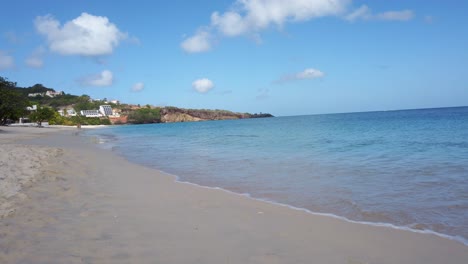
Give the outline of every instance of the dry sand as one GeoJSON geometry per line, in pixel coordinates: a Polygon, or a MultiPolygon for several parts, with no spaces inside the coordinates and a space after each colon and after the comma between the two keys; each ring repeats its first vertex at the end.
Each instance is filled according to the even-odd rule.
{"type": "Polygon", "coordinates": [[[107,151],[96,148],[90,140],[76,135],[76,129],[0,128],[0,182],[7,178],[10,183],[1,188],[1,203],[8,203],[9,212],[0,221],[0,263],[210,263],[425,263],[468,263],[468,247],[460,243],[433,235],[351,223],[331,217],[309,214],[305,212],[255,200],[223,191],[175,182],[174,178],[152,169],[133,164],[107,151]],[[12,188],[17,191],[9,193],[12,188]]]}

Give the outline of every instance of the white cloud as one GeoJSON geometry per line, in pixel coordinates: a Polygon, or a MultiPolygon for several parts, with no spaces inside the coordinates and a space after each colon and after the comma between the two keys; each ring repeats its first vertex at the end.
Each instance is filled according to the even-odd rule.
{"type": "Polygon", "coordinates": [[[4,70],[9,69],[13,67],[14,67],[14,58],[7,53],[3,51],[0,50],[0,70],[4,70]]]}
{"type": "Polygon", "coordinates": [[[265,29],[272,25],[276,25],[281,27],[287,22],[306,21],[315,18],[326,16],[338,15],[345,11],[350,0],[291,0],[287,1],[281,0],[238,0],[235,4],[239,7],[237,12],[233,10],[220,14],[213,12],[211,19],[212,25],[216,27],[220,32],[227,36],[235,36],[247,33],[260,31],[265,29]]]}
{"type": "Polygon", "coordinates": [[[410,10],[392,11],[388,11],[380,13],[373,14],[372,10],[366,5],[362,5],[362,6],[356,9],[352,12],[343,17],[347,20],[352,22],[358,20],[370,20],[393,21],[406,21],[410,20],[414,17],[414,13],[410,10]]]}
{"type": "Polygon", "coordinates": [[[198,79],[193,82],[192,85],[193,89],[198,92],[201,93],[206,93],[212,89],[214,88],[214,83],[210,80],[206,78],[201,78],[203,79],[198,79]]]}
{"type": "Polygon", "coordinates": [[[315,79],[324,77],[326,75],[321,71],[316,69],[310,68],[308,68],[300,72],[293,74],[286,75],[277,81],[277,83],[281,83],[298,80],[315,79]]]}
{"type": "Polygon", "coordinates": [[[308,68],[303,71],[296,74],[296,79],[312,79],[319,78],[324,76],[324,73],[318,70],[312,68],[308,68]]]}
{"type": "Polygon", "coordinates": [[[25,61],[26,64],[31,67],[36,68],[41,68],[43,65],[43,56],[45,52],[45,49],[42,47],[40,47],[33,51],[33,52],[25,61]]]}
{"type": "Polygon", "coordinates": [[[411,20],[414,16],[413,11],[409,10],[393,11],[388,11],[374,14],[368,6],[364,5],[350,12],[352,0],[246,0],[236,0],[229,10],[222,12],[215,11],[211,15],[209,25],[204,27],[193,35],[182,42],[181,47],[188,52],[194,53],[207,51],[211,49],[213,40],[218,36],[230,37],[247,36],[260,43],[260,37],[259,33],[271,27],[283,28],[287,23],[302,22],[322,17],[333,16],[339,17],[349,21],[364,20],[399,21],[404,21],[411,20]]]}
{"type": "Polygon", "coordinates": [[[140,82],[136,83],[132,86],[131,91],[134,92],[139,92],[143,90],[144,88],[144,83],[140,82]]]}
{"type": "Polygon", "coordinates": [[[64,55],[72,55],[95,56],[111,54],[120,41],[127,38],[127,34],[122,32],[106,17],[96,16],[86,13],[82,13],[79,17],[67,22],[62,26],[59,21],[50,15],[36,17],[35,22],[36,30],[42,35],[46,37],[51,51],[64,55]]]}
{"type": "Polygon", "coordinates": [[[210,50],[212,45],[211,40],[211,35],[208,31],[204,30],[199,30],[195,35],[184,40],[181,44],[181,48],[187,52],[190,53],[195,53],[208,51],[210,50]]]}
{"type": "Polygon", "coordinates": [[[281,27],[287,22],[291,22],[306,21],[315,18],[333,15],[338,15],[344,12],[348,4],[352,0],[290,0],[286,1],[282,0],[237,0],[231,9],[223,13],[217,12],[213,12],[211,16],[211,24],[202,31],[197,32],[194,36],[187,38],[181,45],[187,52],[200,52],[207,51],[211,48],[213,39],[210,33],[214,30],[226,37],[233,37],[243,35],[249,35],[258,40],[259,37],[257,33],[268,28],[272,25],[281,27]]]}
{"type": "Polygon", "coordinates": [[[221,15],[217,12],[214,12],[211,16],[211,24],[215,27],[221,32],[225,35],[230,37],[237,36],[243,34],[249,30],[249,26],[247,22],[241,15],[235,12],[227,12],[221,15]]]}
{"type": "Polygon", "coordinates": [[[97,87],[109,86],[113,84],[113,76],[112,72],[108,70],[105,70],[101,72],[101,73],[84,77],[79,81],[83,86],[99,86],[97,87]]]}

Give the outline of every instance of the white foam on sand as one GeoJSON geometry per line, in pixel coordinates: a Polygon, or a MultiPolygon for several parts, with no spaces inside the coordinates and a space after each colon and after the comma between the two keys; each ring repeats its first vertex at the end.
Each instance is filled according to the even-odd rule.
{"type": "Polygon", "coordinates": [[[215,190],[219,190],[230,194],[235,195],[246,197],[250,199],[268,203],[288,208],[294,210],[305,212],[309,214],[322,216],[329,217],[337,219],[351,223],[358,224],[380,227],[388,228],[423,234],[429,234],[441,237],[447,239],[456,241],[468,246],[468,240],[460,236],[453,236],[437,232],[432,230],[426,229],[415,229],[408,226],[400,226],[389,223],[380,222],[357,221],[345,217],[329,213],[324,213],[312,211],[308,209],[294,206],[278,202],[273,200],[255,197],[248,193],[239,193],[220,187],[214,187],[202,185],[195,183],[182,180],[179,176],[172,174],[159,170],[163,174],[169,175],[175,179],[175,181],[184,184],[192,185],[197,187],[215,190]]]}

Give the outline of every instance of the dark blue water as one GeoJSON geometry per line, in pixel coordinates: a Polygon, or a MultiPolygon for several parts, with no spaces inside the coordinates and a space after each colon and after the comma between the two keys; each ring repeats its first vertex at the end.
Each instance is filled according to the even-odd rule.
{"type": "Polygon", "coordinates": [[[89,131],[87,135],[100,137],[103,146],[111,148],[131,161],[153,167],[178,176],[180,180],[213,187],[219,187],[239,193],[247,193],[254,197],[277,202],[318,212],[338,215],[354,221],[384,223],[419,230],[429,230],[456,237],[460,240],[468,240],[468,107],[450,108],[285,117],[258,119],[124,126],[119,126],[89,131]]]}

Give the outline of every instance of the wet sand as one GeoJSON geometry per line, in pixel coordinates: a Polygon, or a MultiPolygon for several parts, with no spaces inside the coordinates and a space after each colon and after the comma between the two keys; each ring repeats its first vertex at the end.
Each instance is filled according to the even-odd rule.
{"type": "Polygon", "coordinates": [[[301,211],[248,198],[223,191],[175,182],[174,178],[155,170],[131,163],[105,150],[98,149],[90,139],[76,135],[77,129],[41,128],[6,128],[0,127],[0,176],[20,186],[15,194],[4,195],[1,202],[8,203],[9,210],[0,220],[0,263],[356,263],[468,263],[468,247],[458,242],[429,234],[423,234],[389,228],[350,223],[336,218],[311,214],[301,211]],[[14,179],[29,174],[26,183],[14,179]]]}

